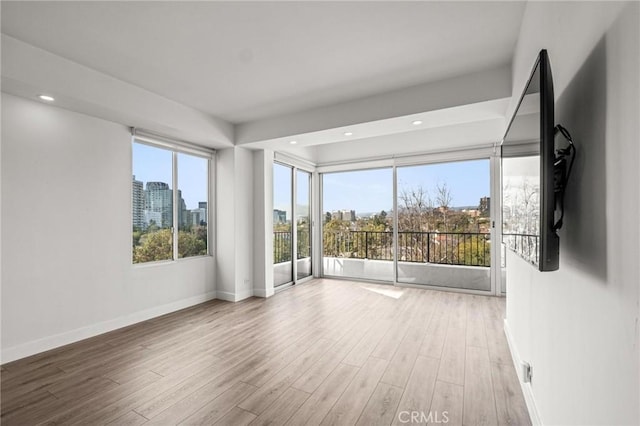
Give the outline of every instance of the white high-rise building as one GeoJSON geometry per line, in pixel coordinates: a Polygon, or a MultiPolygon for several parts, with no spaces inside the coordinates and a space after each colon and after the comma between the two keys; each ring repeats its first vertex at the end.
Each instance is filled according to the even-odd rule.
{"type": "Polygon", "coordinates": [[[144,212],[145,204],[145,199],[144,195],[143,182],[135,179],[135,175],[133,175],[132,184],[132,205],[133,227],[140,229],[145,228],[145,216],[144,212]]]}
{"type": "Polygon", "coordinates": [[[172,214],[173,216],[172,202],[173,194],[168,184],[163,182],[147,182],[145,192],[144,190],[145,200],[145,211],[146,225],[150,225],[150,219],[152,216],[156,225],[163,228],[167,228],[173,226],[172,214]],[[151,212],[159,214],[159,216],[153,215],[147,212],[151,212]]]}

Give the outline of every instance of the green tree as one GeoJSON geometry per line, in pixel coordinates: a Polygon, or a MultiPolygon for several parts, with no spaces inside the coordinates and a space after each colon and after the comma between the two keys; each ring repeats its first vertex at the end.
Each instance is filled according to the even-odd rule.
{"type": "Polygon", "coordinates": [[[196,233],[189,232],[179,231],[178,236],[178,254],[179,258],[182,258],[194,256],[206,255],[207,253],[206,241],[201,240],[196,233]]]}
{"type": "Polygon", "coordinates": [[[387,215],[386,211],[382,210],[379,214],[375,215],[374,215],[372,223],[373,228],[375,228],[371,230],[381,231],[383,231],[386,229],[387,225],[387,215]]]}
{"type": "Polygon", "coordinates": [[[134,248],[133,257],[133,263],[139,263],[163,260],[169,260],[173,258],[172,239],[172,234],[170,229],[161,229],[156,231],[145,234],[140,237],[140,245],[134,248]]]}
{"type": "Polygon", "coordinates": [[[134,248],[139,245],[140,245],[140,240],[144,232],[138,229],[134,229],[132,235],[132,240],[133,246],[134,248]]]}
{"type": "Polygon", "coordinates": [[[486,239],[484,235],[472,235],[464,239],[464,241],[459,243],[462,247],[452,250],[451,256],[455,261],[457,263],[465,265],[486,266],[490,266],[491,262],[491,248],[490,241],[486,239]]]}
{"type": "Polygon", "coordinates": [[[297,255],[298,259],[310,257],[311,248],[310,245],[310,237],[309,224],[306,219],[302,219],[297,222],[297,255]]]}

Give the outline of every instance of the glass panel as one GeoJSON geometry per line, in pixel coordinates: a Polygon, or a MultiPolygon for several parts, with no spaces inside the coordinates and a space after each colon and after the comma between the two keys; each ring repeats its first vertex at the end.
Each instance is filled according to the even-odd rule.
{"type": "Polygon", "coordinates": [[[310,191],[311,183],[311,174],[297,169],[296,176],[296,183],[297,187],[296,200],[296,221],[297,243],[297,279],[299,279],[310,276],[312,272],[311,247],[311,219],[310,215],[311,211],[310,207],[311,205],[310,191]]]}
{"type": "Polygon", "coordinates": [[[323,266],[325,275],[388,281],[394,281],[393,263],[394,256],[393,243],[393,173],[391,168],[323,174],[323,266]]]}
{"type": "Polygon", "coordinates": [[[172,152],[166,150],[137,143],[133,143],[133,173],[132,188],[133,248],[133,263],[140,263],[173,259],[173,237],[171,229],[173,225],[173,192],[171,187],[172,179],[172,152]]]}
{"type": "Polygon", "coordinates": [[[398,282],[490,291],[491,287],[490,275],[491,255],[490,226],[490,161],[487,159],[397,168],[398,244],[398,282]]]}
{"type": "Polygon", "coordinates": [[[526,157],[502,157],[502,222],[503,242],[506,248],[512,250],[530,263],[538,265],[540,229],[540,156],[530,156],[526,157]]]}
{"type": "Polygon", "coordinates": [[[280,164],[274,163],[273,170],[273,218],[274,286],[282,285],[293,281],[292,246],[292,168],[280,164]]]}
{"type": "Polygon", "coordinates": [[[178,258],[207,255],[208,251],[207,245],[208,241],[208,169],[209,161],[204,158],[178,153],[178,258]]]}

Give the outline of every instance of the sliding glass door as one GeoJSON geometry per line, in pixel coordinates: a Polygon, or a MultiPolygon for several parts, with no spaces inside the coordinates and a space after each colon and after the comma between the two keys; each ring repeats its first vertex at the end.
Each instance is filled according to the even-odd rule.
{"type": "Polygon", "coordinates": [[[473,160],[402,167],[397,168],[398,253],[397,270],[397,282],[486,291],[491,291],[491,272],[490,159],[473,160]]]}
{"type": "Polygon", "coordinates": [[[311,186],[312,178],[311,173],[291,166],[279,163],[274,163],[273,168],[273,258],[274,287],[280,287],[297,282],[299,280],[312,276],[312,234],[311,201],[311,186]]]}
{"type": "Polygon", "coordinates": [[[322,173],[322,267],[324,276],[352,278],[488,292],[492,291],[492,236],[494,232],[491,204],[492,172],[495,163],[488,155],[487,158],[351,171],[328,172],[322,173]]]}
{"type": "Polygon", "coordinates": [[[293,184],[293,168],[274,162],[273,169],[273,250],[274,258],[273,262],[274,284],[274,288],[293,282],[293,247],[292,218],[293,208],[292,204],[293,184]]]}
{"type": "Polygon", "coordinates": [[[394,257],[393,242],[393,168],[388,168],[331,173],[322,174],[323,244],[322,262],[324,275],[382,281],[394,281],[393,261],[394,257]]]}

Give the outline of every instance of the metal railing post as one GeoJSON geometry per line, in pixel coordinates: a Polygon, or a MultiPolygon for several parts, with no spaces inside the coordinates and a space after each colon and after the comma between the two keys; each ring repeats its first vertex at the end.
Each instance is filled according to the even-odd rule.
{"type": "Polygon", "coordinates": [[[365,259],[367,259],[369,258],[368,253],[368,231],[365,231],[365,259]]]}

